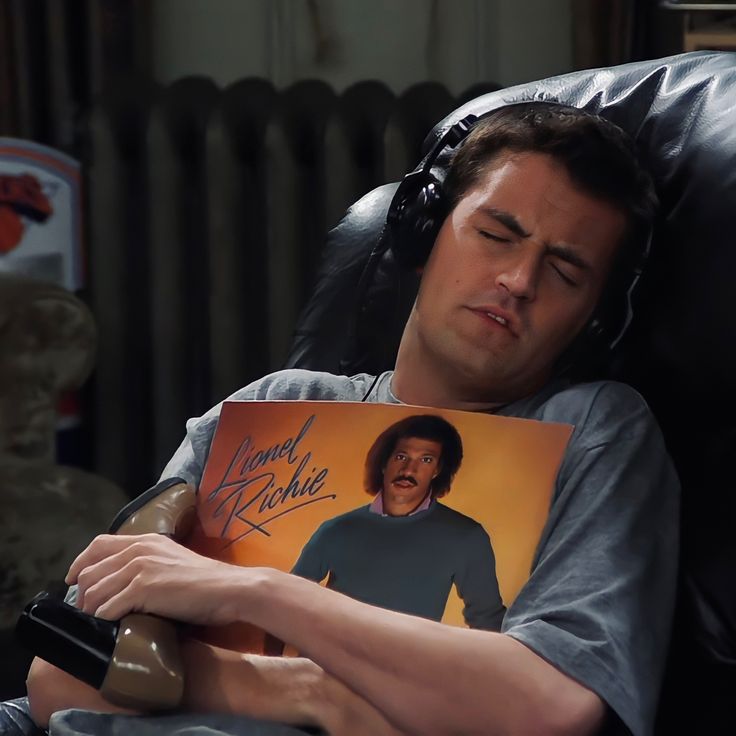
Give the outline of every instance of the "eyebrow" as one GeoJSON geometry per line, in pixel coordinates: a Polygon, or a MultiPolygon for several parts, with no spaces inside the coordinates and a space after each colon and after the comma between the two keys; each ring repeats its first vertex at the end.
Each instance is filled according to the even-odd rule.
{"type": "Polygon", "coordinates": [[[491,207],[480,207],[479,210],[481,213],[498,221],[520,238],[526,238],[532,234],[525,231],[515,216],[508,212],[491,207]]]}
{"type": "MultiPolygon", "coordinates": [[[[520,238],[529,238],[531,234],[524,230],[517,218],[511,213],[492,207],[479,207],[481,213],[498,221],[514,234],[520,238]]],[[[546,243],[546,252],[567,262],[583,270],[590,271],[592,266],[573,249],[568,245],[561,243],[546,243]]]]}
{"type": "Polygon", "coordinates": [[[546,249],[547,253],[557,257],[585,271],[591,271],[592,267],[589,263],[570,247],[564,244],[559,243],[557,244],[547,244],[546,249]]]}
{"type": "MultiPolygon", "coordinates": [[[[440,457],[443,451],[435,452],[431,450],[426,451],[422,452],[420,456],[425,457],[432,457],[436,459],[440,457]]],[[[408,450],[403,448],[399,444],[394,450],[392,454],[394,455],[400,453],[407,454],[408,450]]]]}

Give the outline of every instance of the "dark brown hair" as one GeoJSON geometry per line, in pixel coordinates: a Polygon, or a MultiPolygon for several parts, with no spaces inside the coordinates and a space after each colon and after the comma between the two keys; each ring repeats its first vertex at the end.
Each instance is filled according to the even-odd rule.
{"type": "Polygon", "coordinates": [[[530,102],[505,106],[478,122],[453,156],[443,187],[451,210],[468,190],[475,185],[490,163],[503,152],[531,152],[549,155],[564,165],[574,183],[591,196],[613,205],[626,215],[629,227],[627,241],[639,242],[643,237],[647,237],[657,208],[657,199],[651,177],[641,164],[633,141],[627,133],[610,121],[577,108],[556,103],[530,102]]]}

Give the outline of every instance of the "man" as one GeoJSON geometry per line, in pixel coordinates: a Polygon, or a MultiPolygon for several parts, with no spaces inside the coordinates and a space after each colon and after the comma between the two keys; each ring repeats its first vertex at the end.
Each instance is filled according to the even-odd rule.
{"type": "MultiPolygon", "coordinates": [[[[509,107],[478,124],[454,156],[445,186],[450,206],[425,266],[416,302],[405,328],[394,372],[349,378],[293,371],[270,376],[235,394],[238,399],[362,399],[489,412],[576,425],[556,480],[551,508],[527,582],[504,617],[502,633],[457,628],[370,606],[290,574],[259,568],[240,568],[206,560],[164,538],[99,537],[71,567],[67,582],[79,584],[79,606],[113,620],[134,609],[208,626],[246,620],[295,646],[305,657],[291,661],[248,659],[187,643],[187,708],[245,713],[295,723],[321,723],[336,733],[349,722],[352,732],[462,733],[587,734],[606,729],[646,734],[652,729],[673,607],[677,550],[677,481],[659,431],[643,400],[627,386],[606,382],[571,385],[562,375],[619,294],[621,269],[651,223],[654,197],[630,147],[610,124],[574,110],[533,104],[509,107]]],[[[64,705],[105,708],[94,691],[83,690],[57,670],[36,662],[29,678],[30,702],[39,721],[64,705]]],[[[188,423],[187,438],[163,473],[199,481],[218,416],[219,407],[188,423]]]]}
{"type": "Polygon", "coordinates": [[[365,469],[365,489],[376,498],[371,504],[324,522],[306,544],[291,572],[319,583],[328,575],[327,587],[367,603],[437,621],[442,619],[452,584],[465,604],[463,614],[468,627],[499,631],[504,613],[495,572],[495,559],[488,535],[479,523],[436,501],[448,493],[463,456],[462,441],[458,432],[447,420],[435,415],[414,415],[396,422],[381,433],[368,451],[365,469]]]}

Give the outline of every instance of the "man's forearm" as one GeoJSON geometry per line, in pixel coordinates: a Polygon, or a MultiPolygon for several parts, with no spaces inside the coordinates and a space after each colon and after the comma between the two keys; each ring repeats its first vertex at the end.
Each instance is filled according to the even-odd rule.
{"type": "Polygon", "coordinates": [[[315,663],[305,658],[271,657],[240,653],[209,646],[196,641],[188,641],[183,648],[186,669],[184,709],[193,711],[238,713],[258,718],[297,725],[319,726],[333,736],[350,735],[392,736],[400,734],[375,708],[327,673],[315,663]]]}
{"type": "MultiPolygon", "coordinates": [[[[231,713],[297,725],[317,725],[334,736],[351,735],[392,736],[399,733],[376,709],[309,660],[301,658],[281,658],[242,654],[210,646],[190,639],[182,644],[185,674],[185,691],[181,711],[231,713]]],[[[117,707],[105,700],[98,691],[43,660],[35,659],[30,671],[27,683],[31,715],[37,725],[46,729],[51,714],[59,710],[70,708],[130,714],[134,711],[117,707]]]]}
{"type": "Polygon", "coordinates": [[[245,585],[240,597],[243,619],[262,627],[286,641],[377,707],[403,730],[424,734],[519,733],[589,733],[599,725],[604,709],[599,700],[514,639],[505,635],[453,627],[369,606],[291,575],[265,569],[253,585],[245,585]]]}

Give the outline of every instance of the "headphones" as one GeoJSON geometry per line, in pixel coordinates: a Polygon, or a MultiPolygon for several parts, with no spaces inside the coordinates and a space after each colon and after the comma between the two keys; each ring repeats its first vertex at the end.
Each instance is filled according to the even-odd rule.
{"type": "MultiPolygon", "coordinates": [[[[440,228],[449,212],[450,205],[443,190],[443,184],[447,169],[446,163],[437,164],[447,149],[455,149],[464,141],[477,124],[499,110],[494,110],[479,116],[470,114],[453,124],[440,135],[436,143],[414,171],[405,176],[395,193],[388,210],[384,229],[369,262],[382,255],[389,246],[397,262],[407,268],[418,268],[426,262],[440,228]]],[[[633,295],[650,253],[652,234],[650,230],[634,253],[624,255],[611,273],[597,307],[587,325],[561,357],[558,373],[565,372],[586,352],[603,348],[607,351],[613,350],[623,337],[633,318],[633,295]]],[[[533,100],[534,105],[561,104],[533,100]]]]}
{"type": "Polygon", "coordinates": [[[471,114],[454,124],[441,135],[431,150],[415,170],[404,177],[395,193],[387,213],[386,222],[386,234],[397,262],[407,268],[415,268],[425,264],[440,228],[449,211],[449,205],[442,189],[445,170],[437,176],[432,171],[439,157],[448,149],[454,149],[464,141],[481,118],[471,114]]]}

